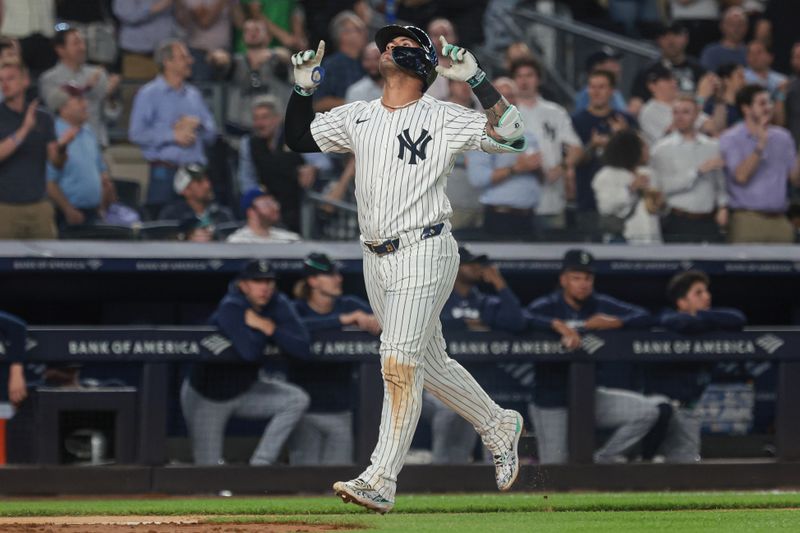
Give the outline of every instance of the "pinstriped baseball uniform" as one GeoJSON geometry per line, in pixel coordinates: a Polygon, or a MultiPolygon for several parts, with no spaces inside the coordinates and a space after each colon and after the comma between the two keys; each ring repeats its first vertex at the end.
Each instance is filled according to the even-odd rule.
{"type": "Polygon", "coordinates": [[[355,189],[362,243],[400,238],[399,250],[379,256],[364,246],[364,275],[370,304],[383,329],[380,349],[384,388],[383,409],[378,441],[371,458],[371,464],[360,477],[390,501],[394,501],[397,475],[401,469],[420,415],[423,386],[473,425],[491,450],[503,444],[493,429],[504,413],[462,366],[447,356],[439,315],[452,290],[459,262],[456,242],[450,233],[448,219],[452,211],[445,194],[446,180],[458,153],[478,149],[485,133],[486,117],[481,113],[425,95],[412,105],[390,112],[378,100],[352,103],[315,116],[310,128],[315,141],[323,152],[354,152],[356,164],[355,189]],[[423,238],[423,229],[445,222],[442,234],[423,238]]]}

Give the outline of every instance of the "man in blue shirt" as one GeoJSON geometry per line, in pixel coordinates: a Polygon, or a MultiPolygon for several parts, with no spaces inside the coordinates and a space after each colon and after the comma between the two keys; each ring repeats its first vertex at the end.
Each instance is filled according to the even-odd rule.
{"type": "Polygon", "coordinates": [[[326,58],[323,64],[324,68],[335,75],[325,76],[314,96],[314,110],[318,112],[328,111],[335,107],[345,104],[345,96],[348,88],[360,80],[365,74],[361,61],[361,55],[366,47],[368,40],[367,30],[365,24],[354,12],[347,10],[339,13],[330,23],[333,38],[338,51],[326,58]]]}
{"type": "Polygon", "coordinates": [[[297,386],[264,376],[260,371],[266,360],[264,352],[268,344],[274,344],[283,354],[306,359],[310,355],[309,335],[296,313],[289,299],[275,288],[276,275],[267,260],[255,260],[248,263],[231,286],[210,319],[231,342],[241,361],[236,363],[195,363],[181,388],[181,405],[192,442],[195,463],[201,465],[223,464],[223,447],[225,427],[232,416],[255,419],[270,419],[250,460],[250,465],[269,465],[275,463],[285,442],[309,405],[309,396],[297,386]]]}
{"type": "MultiPolygon", "coordinates": [[[[645,393],[670,399],[674,406],[664,439],[657,452],[662,454],[667,462],[694,462],[700,460],[700,439],[701,421],[695,407],[710,380],[709,363],[678,362],[647,365],[645,372],[645,393]]],[[[711,308],[710,280],[705,273],[695,270],[690,270],[675,275],[667,285],[667,297],[673,308],[662,313],[659,319],[661,326],[668,330],[684,334],[700,333],[710,331],[739,330],[746,324],[746,318],[741,311],[731,308],[711,308]]]]}
{"type": "Polygon", "coordinates": [[[159,46],[155,56],[162,74],[141,88],[135,97],[130,117],[129,138],[141,148],[144,157],[150,165],[150,179],[147,192],[146,204],[150,213],[154,216],[162,206],[175,198],[172,185],[174,175],[179,166],[193,163],[205,165],[207,161],[203,147],[212,143],[217,135],[214,119],[207,107],[199,90],[185,82],[191,74],[192,58],[185,44],[178,40],[169,40],[159,46]]]}
{"type": "MultiPolygon", "coordinates": [[[[289,444],[291,465],[330,464],[351,464],[353,460],[353,422],[351,386],[352,367],[348,364],[336,363],[331,364],[316,361],[307,363],[299,362],[291,366],[292,381],[302,386],[311,396],[310,412],[305,414],[292,435],[289,444]]],[[[380,334],[380,327],[367,302],[355,296],[343,294],[342,279],[338,264],[322,253],[311,253],[304,261],[304,277],[295,288],[295,308],[303,323],[312,334],[323,335],[327,332],[346,330],[361,330],[376,336],[380,334]]]]}
{"type": "Polygon", "coordinates": [[[67,160],[63,168],[58,169],[51,164],[47,165],[48,195],[58,208],[58,220],[60,226],[68,225],[91,224],[97,220],[102,197],[103,181],[109,180],[99,141],[91,127],[87,124],[88,116],[88,103],[81,89],[75,86],[68,85],[54,89],[47,97],[48,106],[59,113],[55,123],[56,136],[60,136],[72,128],[77,130],[76,138],[67,146],[67,160]]]}
{"type": "Polygon", "coordinates": [[[584,146],[584,152],[575,169],[575,183],[567,183],[567,196],[574,199],[576,206],[576,228],[590,234],[597,231],[598,223],[596,201],[592,185],[592,179],[602,166],[602,155],[612,135],[622,129],[639,127],[634,118],[624,111],[615,110],[612,106],[612,97],[617,78],[611,71],[595,70],[589,75],[588,84],[589,105],[587,109],[575,113],[572,118],[574,128],[584,146]]]}
{"type": "MultiPolygon", "coordinates": [[[[574,249],[565,253],[559,280],[561,288],[532,302],[525,311],[528,327],[535,330],[556,332],[567,350],[577,350],[582,344],[582,336],[588,332],[626,328],[648,327],[653,321],[646,310],[594,291],[594,258],[586,250],[574,249]]],[[[627,452],[643,438],[658,420],[660,411],[656,402],[632,391],[634,387],[632,365],[622,362],[598,364],[596,373],[595,410],[595,423],[598,428],[613,431],[608,440],[593,456],[596,463],[623,462],[627,452]]],[[[534,403],[529,406],[535,431],[540,463],[561,463],[567,461],[567,409],[568,363],[540,363],[535,365],[534,403]]]]}
{"type": "MultiPolygon", "coordinates": [[[[605,46],[600,50],[592,54],[586,59],[585,66],[585,72],[589,75],[596,70],[602,70],[612,72],[617,79],[621,78],[622,68],[620,61],[620,55],[615,51],[609,47],[605,46]]],[[[576,94],[573,111],[576,113],[586,110],[590,104],[588,84],[576,94]]],[[[624,112],[628,110],[624,97],[620,91],[615,88],[611,100],[611,107],[616,111],[624,112]]]]}
{"type": "MultiPolygon", "coordinates": [[[[469,330],[474,331],[505,331],[513,333],[521,332],[525,326],[522,307],[517,297],[511,290],[495,265],[491,264],[487,255],[476,255],[462,245],[459,249],[459,268],[452,293],[446,302],[440,315],[444,333],[469,330]],[[491,284],[495,294],[487,294],[478,288],[479,283],[491,284]]],[[[431,394],[424,392],[422,417],[431,422],[433,464],[468,463],[475,446],[477,435],[472,426],[431,394]]]]}

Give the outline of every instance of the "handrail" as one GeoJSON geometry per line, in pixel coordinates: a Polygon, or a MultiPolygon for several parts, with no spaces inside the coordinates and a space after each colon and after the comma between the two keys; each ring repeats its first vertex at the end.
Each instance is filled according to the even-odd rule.
{"type": "Polygon", "coordinates": [[[305,195],[307,199],[311,200],[317,203],[327,204],[356,214],[357,210],[356,205],[346,202],[327,198],[325,195],[312,191],[306,191],[305,195]]]}
{"type": "Polygon", "coordinates": [[[517,17],[548,26],[563,32],[608,45],[618,50],[637,55],[649,59],[656,59],[659,55],[657,48],[653,45],[642,43],[626,37],[582,23],[542,13],[529,8],[519,8],[514,11],[515,20],[517,17]]]}

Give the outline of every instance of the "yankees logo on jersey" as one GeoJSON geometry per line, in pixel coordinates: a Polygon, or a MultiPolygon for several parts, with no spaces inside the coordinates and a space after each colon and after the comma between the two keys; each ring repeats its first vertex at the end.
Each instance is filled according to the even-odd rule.
{"type": "Polygon", "coordinates": [[[422,129],[422,132],[416,140],[412,140],[409,133],[409,129],[405,129],[402,134],[397,136],[397,138],[400,144],[399,149],[398,158],[402,160],[404,158],[407,148],[411,154],[410,159],[408,163],[412,165],[416,165],[418,156],[422,160],[426,160],[426,155],[425,153],[427,144],[432,140],[432,138],[426,129],[422,129]]]}
{"type": "Polygon", "coordinates": [[[382,240],[392,238],[411,230],[433,226],[448,219],[453,211],[445,195],[446,180],[459,154],[469,150],[479,150],[486,124],[486,116],[481,113],[425,95],[413,105],[390,112],[382,106],[380,100],[354,102],[315,116],[311,126],[313,136],[322,152],[354,153],[356,164],[355,186],[360,230],[365,240],[382,240]]]}

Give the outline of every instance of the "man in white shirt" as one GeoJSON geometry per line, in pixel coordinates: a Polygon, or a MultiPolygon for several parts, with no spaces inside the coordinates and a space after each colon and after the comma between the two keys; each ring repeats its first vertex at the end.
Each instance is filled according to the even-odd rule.
{"type": "Polygon", "coordinates": [[[273,226],[280,221],[280,205],[273,196],[260,187],[256,187],[246,192],[241,199],[241,208],[246,217],[246,225],[229,236],[226,242],[233,243],[289,243],[301,241],[299,234],[273,226]]]}
{"type": "Polygon", "coordinates": [[[348,88],[345,94],[345,99],[347,103],[361,100],[366,101],[370,101],[380,97],[383,90],[383,80],[379,71],[379,65],[381,53],[373,42],[367,45],[362,55],[361,63],[366,75],[348,88]]]}
{"type": "Polygon", "coordinates": [[[657,66],[647,74],[647,85],[653,97],[642,107],[639,117],[640,128],[649,144],[652,145],[672,131],[673,123],[673,115],[672,106],[678,94],[677,83],[671,71],[664,66],[657,66]]]}
{"type": "Polygon", "coordinates": [[[536,220],[539,231],[565,228],[566,182],[574,183],[574,168],[582,153],[582,144],[574,129],[569,115],[564,108],[541,97],[539,90],[541,79],[541,66],[534,58],[523,58],[512,63],[510,73],[517,86],[517,106],[524,120],[526,129],[535,137],[538,143],[542,161],[543,180],[540,199],[536,213],[536,220]]]}
{"type": "Polygon", "coordinates": [[[662,222],[662,236],[666,242],[721,242],[720,228],[726,226],[728,221],[727,195],[723,170],[724,164],[720,155],[718,142],[698,132],[695,125],[699,112],[698,107],[692,96],[678,96],[673,106],[674,131],[657,143],[652,149],[650,164],[653,172],[654,186],[664,192],[668,213],[662,222]]]}

